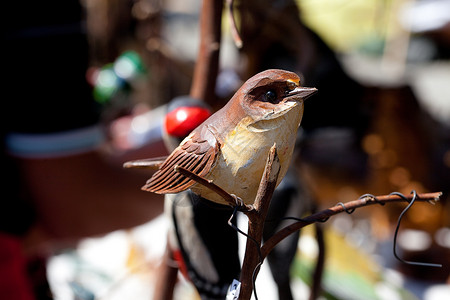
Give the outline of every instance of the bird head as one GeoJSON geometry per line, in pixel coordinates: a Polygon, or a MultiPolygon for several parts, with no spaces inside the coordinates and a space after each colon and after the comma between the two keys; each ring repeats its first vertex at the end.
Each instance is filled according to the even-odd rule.
{"type": "Polygon", "coordinates": [[[246,82],[236,94],[242,95],[240,104],[247,115],[252,117],[253,121],[270,120],[275,119],[285,114],[293,108],[297,106],[303,106],[303,101],[318,90],[315,88],[302,87],[300,84],[300,79],[297,74],[288,71],[271,69],[257,74],[248,80],[246,82]]]}

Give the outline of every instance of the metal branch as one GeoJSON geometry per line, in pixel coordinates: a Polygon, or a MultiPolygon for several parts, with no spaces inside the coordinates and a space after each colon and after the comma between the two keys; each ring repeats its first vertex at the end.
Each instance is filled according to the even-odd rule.
{"type": "Polygon", "coordinates": [[[158,170],[159,168],[164,162],[167,157],[165,156],[166,157],[161,157],[145,159],[130,161],[124,163],[123,166],[125,168],[146,168],[154,170],[158,170]]]}
{"type": "MultiPolygon", "coordinates": [[[[334,206],[311,215],[300,220],[283,228],[270,238],[261,246],[263,228],[266,217],[272,196],[275,189],[280,169],[280,165],[276,150],[276,144],[270,150],[263,175],[260,184],[256,198],[253,205],[243,205],[242,201],[234,195],[230,194],[209,180],[195,174],[186,169],[179,166],[175,166],[175,170],[181,174],[212,190],[224,198],[231,206],[238,207],[248,216],[248,228],[247,241],[245,255],[240,279],[241,287],[239,300],[250,300],[252,293],[255,289],[254,285],[259,268],[263,261],[276,245],[289,235],[294,233],[308,225],[319,222],[323,222],[332,216],[344,212],[351,213],[358,208],[375,204],[379,204],[383,205],[387,203],[411,201],[415,195],[400,195],[395,193],[388,195],[375,196],[368,194],[362,196],[358,199],[344,203],[339,203],[334,206]]],[[[432,203],[439,200],[443,192],[435,192],[433,193],[424,193],[416,195],[416,201],[426,201],[432,203]]]]}
{"type": "MultiPolygon", "coordinates": [[[[406,195],[405,198],[395,194],[385,195],[373,197],[374,196],[366,196],[359,199],[331,207],[309,216],[287,226],[268,239],[261,248],[261,254],[264,259],[276,245],[289,235],[308,225],[325,220],[334,215],[347,211],[351,211],[361,207],[377,204],[382,204],[396,202],[412,201],[413,195],[406,195]]],[[[442,196],[442,192],[436,192],[432,193],[427,193],[417,194],[417,198],[416,201],[425,201],[433,203],[438,200],[442,196]]]]}

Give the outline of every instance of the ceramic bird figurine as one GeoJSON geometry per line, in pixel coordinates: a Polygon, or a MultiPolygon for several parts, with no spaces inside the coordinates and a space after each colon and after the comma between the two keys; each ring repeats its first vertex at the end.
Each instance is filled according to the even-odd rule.
{"type": "MultiPolygon", "coordinates": [[[[225,299],[229,286],[233,279],[239,278],[240,268],[237,233],[227,222],[233,210],[228,206],[211,203],[188,190],[175,194],[166,194],[165,199],[165,212],[170,222],[168,246],[182,273],[195,287],[202,299],[225,299]]],[[[270,220],[265,223],[263,237],[265,241],[281,228],[288,221],[283,221],[285,217],[301,217],[308,209],[310,200],[296,173],[291,168],[273,194],[267,219],[270,220]]],[[[163,140],[169,152],[173,151],[188,134],[212,114],[210,109],[204,102],[193,99],[188,96],[182,96],[176,98],[169,103],[163,124],[163,140]]],[[[299,236],[294,234],[272,250],[267,257],[270,269],[278,289],[279,299],[293,299],[290,283],[291,264],[297,252],[297,247],[299,236]]],[[[236,226],[236,217],[232,221],[236,226]]]]}
{"type": "Polygon", "coordinates": [[[278,184],[287,171],[295,144],[297,133],[303,114],[303,101],[317,91],[315,88],[300,87],[300,76],[288,71],[273,69],[261,72],[247,80],[226,105],[206,120],[189,134],[169,156],[142,189],[148,191],[162,194],[177,193],[190,189],[199,196],[220,204],[228,204],[220,196],[192,180],[176,172],[175,167],[179,166],[207,179],[212,181],[226,191],[239,197],[247,204],[253,204],[270,148],[276,143],[281,166],[278,184]]]}

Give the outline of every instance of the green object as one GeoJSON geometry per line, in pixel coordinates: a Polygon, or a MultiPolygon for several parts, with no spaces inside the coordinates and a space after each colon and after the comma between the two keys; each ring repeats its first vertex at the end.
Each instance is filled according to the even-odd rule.
{"type": "Polygon", "coordinates": [[[142,60],[138,53],[134,51],[126,51],[119,56],[114,63],[114,70],[118,77],[122,78],[123,80],[130,81],[135,79],[141,75],[145,73],[144,65],[142,60]]]}
{"type": "Polygon", "coordinates": [[[94,91],[94,97],[96,101],[102,104],[110,102],[112,98],[118,95],[121,91],[126,94],[136,81],[141,78],[147,73],[142,60],[138,53],[134,51],[125,51],[112,63],[107,64],[101,68],[95,81],[94,91]]]}
{"type": "Polygon", "coordinates": [[[94,96],[96,100],[101,103],[105,103],[109,101],[112,96],[120,89],[123,84],[122,80],[120,79],[114,71],[112,64],[106,65],[100,70],[95,83],[94,90],[94,96]]]}

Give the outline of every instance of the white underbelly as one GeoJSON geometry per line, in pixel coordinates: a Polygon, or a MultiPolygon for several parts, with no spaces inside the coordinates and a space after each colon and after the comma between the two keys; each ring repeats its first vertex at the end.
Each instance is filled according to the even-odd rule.
{"type": "MultiPolygon", "coordinates": [[[[222,146],[220,154],[215,165],[207,178],[213,180],[214,183],[229,193],[238,196],[247,204],[253,204],[265,166],[270,148],[276,143],[277,153],[281,164],[281,168],[277,184],[279,183],[286,173],[288,168],[294,147],[298,128],[302,115],[302,107],[299,106],[292,109],[287,113],[277,119],[262,121],[249,125],[249,120],[244,120],[230,133],[226,139],[226,143],[222,146]]],[[[200,187],[196,184],[191,189],[205,198],[215,202],[226,204],[222,198],[215,193],[200,187]]]]}

